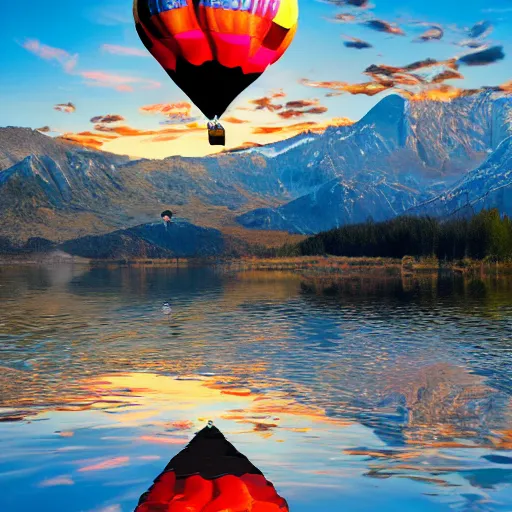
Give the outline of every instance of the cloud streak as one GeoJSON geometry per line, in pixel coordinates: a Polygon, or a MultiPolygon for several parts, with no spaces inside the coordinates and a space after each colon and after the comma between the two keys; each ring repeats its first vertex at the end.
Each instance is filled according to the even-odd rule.
{"type": "Polygon", "coordinates": [[[122,56],[151,57],[148,51],[144,49],[135,48],[131,47],[127,47],[119,45],[104,44],[100,47],[102,51],[110,54],[122,56]]]}
{"type": "Polygon", "coordinates": [[[364,25],[371,29],[375,31],[382,32],[394,35],[404,36],[405,32],[399,27],[386,21],[381,20],[377,19],[372,19],[365,22],[364,21],[364,25]]]}
{"type": "Polygon", "coordinates": [[[233,116],[230,116],[223,118],[223,121],[227,123],[236,124],[245,124],[250,122],[250,121],[237,118],[233,116]]]}
{"type": "Polygon", "coordinates": [[[68,73],[72,72],[76,66],[78,61],[78,54],[73,54],[73,55],[62,49],[46,45],[35,39],[27,39],[22,44],[23,48],[44,60],[51,61],[55,61],[60,64],[63,69],[68,73]]]}
{"type": "Polygon", "coordinates": [[[76,111],[76,107],[73,103],[69,102],[65,104],[58,104],[53,107],[53,109],[62,112],[69,113],[73,113],[76,111]]]}
{"type": "Polygon", "coordinates": [[[347,48],[351,48],[360,50],[363,49],[368,49],[373,47],[371,44],[363,40],[353,37],[349,37],[347,41],[344,42],[344,44],[347,48]]]}
{"type": "Polygon", "coordinates": [[[317,115],[325,113],[328,111],[328,108],[323,106],[316,106],[311,108],[303,109],[296,109],[292,108],[279,112],[277,115],[283,119],[299,118],[308,115],[317,115]]]}
{"type": "Polygon", "coordinates": [[[104,124],[112,123],[116,123],[121,121],[125,121],[125,118],[123,116],[116,114],[106,114],[108,115],[100,116],[96,116],[90,119],[91,124],[92,123],[106,123],[104,124]]]}
{"type": "Polygon", "coordinates": [[[347,118],[335,118],[322,122],[316,122],[312,121],[296,123],[288,125],[266,126],[257,126],[252,129],[252,133],[255,135],[267,135],[279,133],[288,134],[292,136],[308,131],[318,133],[324,132],[327,128],[335,126],[348,126],[353,124],[353,121],[347,118]]]}
{"type": "Polygon", "coordinates": [[[117,135],[103,134],[99,134],[88,131],[77,133],[65,133],[61,136],[59,138],[63,140],[80,144],[80,145],[94,149],[101,149],[104,143],[115,139],[119,137],[117,135]]]}
{"type": "Polygon", "coordinates": [[[144,114],[155,114],[162,115],[167,118],[163,121],[159,124],[165,125],[188,124],[196,121],[200,118],[191,116],[192,106],[189,102],[181,101],[183,102],[171,103],[167,103],[146,105],[139,108],[139,111],[144,114]]]}
{"type": "MultiPolygon", "coordinates": [[[[139,87],[142,89],[155,89],[161,87],[161,83],[157,81],[134,76],[125,76],[98,70],[75,71],[78,60],[78,54],[71,55],[70,53],[62,49],[53,47],[46,45],[35,39],[28,39],[21,45],[27,50],[45,60],[58,62],[66,73],[79,76],[85,79],[85,84],[88,86],[111,88],[121,92],[133,92],[135,87],[139,87]]],[[[107,47],[107,51],[125,52],[127,54],[133,55],[139,51],[134,48],[129,48],[112,45],[102,45],[107,47]]]]}
{"type": "Polygon", "coordinates": [[[266,110],[271,112],[275,112],[283,108],[283,104],[275,104],[273,100],[285,97],[286,95],[282,90],[272,93],[267,96],[255,99],[249,101],[250,104],[256,106],[255,110],[266,110]]]}
{"type": "Polygon", "coordinates": [[[112,88],[120,92],[134,92],[134,86],[141,86],[142,89],[155,89],[161,87],[161,83],[156,81],[146,79],[132,76],[126,76],[109,73],[102,71],[83,71],[79,73],[85,80],[86,85],[96,87],[112,88]]]}

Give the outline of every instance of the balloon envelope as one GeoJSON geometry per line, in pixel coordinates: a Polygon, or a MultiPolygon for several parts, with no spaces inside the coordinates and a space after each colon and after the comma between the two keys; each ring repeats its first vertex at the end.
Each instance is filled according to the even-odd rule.
{"type": "Polygon", "coordinates": [[[261,75],[267,67],[277,61],[284,53],[294,38],[298,21],[298,0],[134,0],[134,17],[137,31],[143,43],[172,79],[189,97],[208,119],[220,117],[235,98],[261,75]]]}

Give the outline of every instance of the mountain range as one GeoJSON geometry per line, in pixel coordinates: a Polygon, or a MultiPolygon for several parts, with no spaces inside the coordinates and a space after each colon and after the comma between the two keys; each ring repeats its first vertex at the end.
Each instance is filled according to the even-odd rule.
{"type": "Polygon", "coordinates": [[[151,230],[164,227],[151,228],[163,209],[169,208],[174,211],[181,226],[192,234],[202,227],[200,238],[208,249],[205,254],[217,254],[229,246],[243,247],[248,243],[278,244],[290,238],[281,232],[308,234],[367,219],[384,220],[407,212],[422,215],[449,215],[470,205],[474,209],[496,205],[512,214],[511,174],[512,98],[489,92],[445,102],[408,100],[396,95],[386,96],[358,122],[349,126],[331,127],[321,134],[307,132],[270,145],[252,147],[201,158],[172,157],[162,160],[137,160],[83,147],[75,143],[50,137],[30,129],[10,127],[0,129],[0,235],[4,241],[0,246],[26,246],[27,240],[37,237],[84,256],[92,239],[97,247],[114,244],[117,252],[128,251],[135,236],[146,255],[151,247],[157,245],[161,255],[195,255],[200,249],[192,243],[183,254],[173,244],[166,246],[151,230]]]}
{"type": "MultiPolygon", "coordinates": [[[[237,220],[246,227],[256,229],[280,229],[295,233],[310,234],[348,224],[363,222],[370,216],[376,221],[386,220],[434,199],[452,186],[468,172],[482,165],[512,132],[512,98],[495,96],[490,92],[470,97],[460,98],[450,102],[418,101],[409,102],[394,94],[385,98],[360,121],[353,126],[329,129],[315,140],[294,148],[287,153],[288,158],[303,162],[306,167],[333,167],[335,176],[308,193],[277,208],[261,208],[239,216],[237,220]]],[[[248,150],[257,153],[260,148],[248,150]]]]}

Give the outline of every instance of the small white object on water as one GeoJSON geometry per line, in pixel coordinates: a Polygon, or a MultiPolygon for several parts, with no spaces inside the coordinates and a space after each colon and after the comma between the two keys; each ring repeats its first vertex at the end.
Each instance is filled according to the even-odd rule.
{"type": "Polygon", "coordinates": [[[167,302],[165,302],[162,307],[162,312],[165,314],[169,315],[172,313],[172,309],[171,305],[167,302]]]}

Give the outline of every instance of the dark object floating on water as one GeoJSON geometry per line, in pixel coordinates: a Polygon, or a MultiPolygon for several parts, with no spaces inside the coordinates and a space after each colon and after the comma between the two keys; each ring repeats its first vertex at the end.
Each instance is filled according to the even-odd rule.
{"type": "Polygon", "coordinates": [[[162,306],[162,312],[167,315],[170,315],[172,312],[172,308],[169,302],[164,302],[162,306]]]}
{"type": "Polygon", "coordinates": [[[164,470],[155,480],[153,485],[141,497],[134,512],[218,512],[233,511],[256,512],[290,512],[286,500],[278,495],[274,487],[254,465],[230,443],[210,421],[208,426],[199,431],[186,447],[174,457],[170,461],[164,470]]]}

